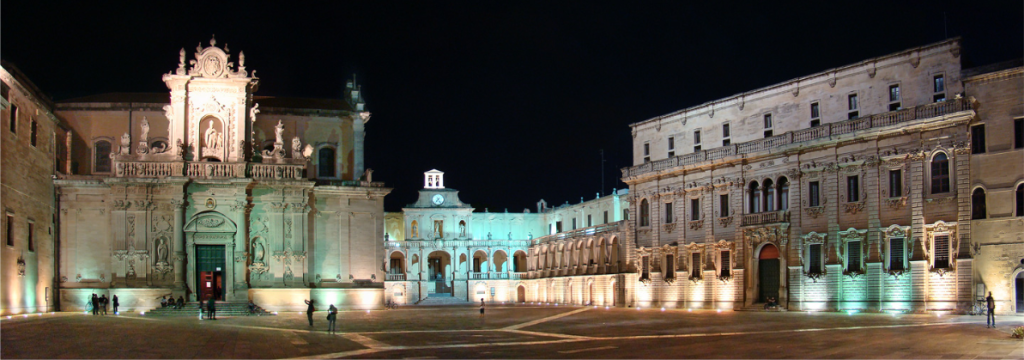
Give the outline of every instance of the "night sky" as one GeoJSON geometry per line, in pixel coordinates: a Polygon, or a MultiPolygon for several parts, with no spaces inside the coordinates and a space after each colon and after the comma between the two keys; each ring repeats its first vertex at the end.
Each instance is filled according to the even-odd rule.
{"type": "Polygon", "coordinates": [[[340,99],[346,79],[357,73],[372,117],[367,127],[365,164],[375,170],[374,179],[396,189],[386,199],[386,211],[396,211],[415,200],[424,171],[436,168],[446,173],[445,186],[461,190],[461,198],[481,211],[522,211],[543,198],[553,205],[593,198],[601,189],[601,148],[605,154],[605,192],[622,187],[619,168],[631,165],[630,123],[804,75],[961,35],[965,68],[1024,57],[1024,4],[1020,1],[988,2],[848,2],[817,1],[801,5],[742,4],[696,5],[689,1],[600,4],[585,2],[369,2],[315,2],[325,6],[307,6],[287,1],[271,6],[169,3],[155,7],[146,0],[121,4],[92,1],[5,1],[0,10],[0,56],[16,65],[55,100],[108,92],[167,92],[160,76],[176,68],[179,49],[185,48],[190,59],[196,45],[216,34],[219,46],[227,42],[233,55],[245,51],[247,69],[256,69],[261,82],[257,95],[340,99]]]}

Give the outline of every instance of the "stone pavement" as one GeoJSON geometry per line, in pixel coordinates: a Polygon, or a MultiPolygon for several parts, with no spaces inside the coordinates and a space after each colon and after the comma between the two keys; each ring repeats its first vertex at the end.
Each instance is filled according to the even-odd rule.
{"type": "Polygon", "coordinates": [[[94,316],[73,312],[0,319],[0,358],[471,358],[1024,358],[1024,342],[1009,338],[1010,327],[1024,324],[1024,316],[1000,316],[998,329],[986,329],[982,316],[860,314],[787,312],[783,313],[731,312],[578,307],[520,306],[490,306],[482,318],[475,307],[412,307],[389,311],[358,311],[340,312],[338,335],[326,334],[326,312],[316,312],[312,330],[301,313],[285,313],[270,317],[224,317],[215,321],[186,318],[156,318],[133,314],[94,316]]]}

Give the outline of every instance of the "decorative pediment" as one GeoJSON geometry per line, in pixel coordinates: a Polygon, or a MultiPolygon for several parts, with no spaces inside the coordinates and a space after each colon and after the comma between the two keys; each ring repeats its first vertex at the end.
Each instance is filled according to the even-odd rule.
{"type": "MultiPolygon", "coordinates": [[[[208,78],[245,78],[249,76],[245,68],[245,59],[244,52],[240,53],[238,67],[235,69],[235,63],[231,61],[228,47],[226,43],[224,48],[217,47],[215,38],[211,38],[210,42],[210,46],[203,48],[200,43],[196,48],[195,59],[188,62],[192,66],[188,71],[189,76],[208,78]]],[[[179,55],[179,69],[184,68],[184,48],[179,55]]]]}
{"type": "Polygon", "coordinates": [[[233,233],[237,230],[235,223],[222,214],[214,211],[207,211],[194,215],[188,222],[184,229],[185,232],[214,232],[233,233]]]}
{"type": "Polygon", "coordinates": [[[813,231],[809,233],[802,236],[803,241],[805,245],[816,244],[823,244],[826,242],[828,234],[826,233],[817,233],[813,231]]]}

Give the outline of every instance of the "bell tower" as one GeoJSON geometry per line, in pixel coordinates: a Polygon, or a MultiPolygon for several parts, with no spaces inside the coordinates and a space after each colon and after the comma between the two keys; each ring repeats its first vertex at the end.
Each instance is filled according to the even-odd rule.
{"type": "Polygon", "coordinates": [[[246,161],[251,141],[252,122],[255,118],[256,106],[252,102],[252,94],[258,88],[258,79],[246,72],[244,51],[238,54],[238,64],[232,61],[228,46],[218,47],[215,39],[211,38],[208,47],[197,46],[193,59],[186,64],[186,49],[180,49],[178,69],[163,76],[163,80],[171,92],[171,104],[164,107],[165,114],[169,121],[169,139],[171,144],[185,160],[238,163],[246,161]]]}
{"type": "Polygon", "coordinates": [[[435,169],[433,169],[424,173],[424,189],[444,189],[444,181],[443,179],[444,173],[435,169]]]}

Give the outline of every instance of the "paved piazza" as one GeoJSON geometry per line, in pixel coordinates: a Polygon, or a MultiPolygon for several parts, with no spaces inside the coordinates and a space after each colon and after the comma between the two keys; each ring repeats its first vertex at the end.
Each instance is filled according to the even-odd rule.
{"type": "Polygon", "coordinates": [[[326,334],[325,312],[315,314],[315,330],[310,330],[302,313],[285,313],[271,317],[226,317],[213,321],[185,318],[153,317],[137,315],[95,316],[75,313],[17,316],[0,320],[3,358],[1023,358],[1024,342],[1009,337],[1010,327],[1024,324],[1024,316],[1000,316],[998,329],[986,329],[982,316],[860,314],[791,312],[783,313],[697,311],[549,306],[492,306],[482,318],[474,306],[411,308],[387,311],[353,311],[340,313],[338,335],[326,334]]]}

